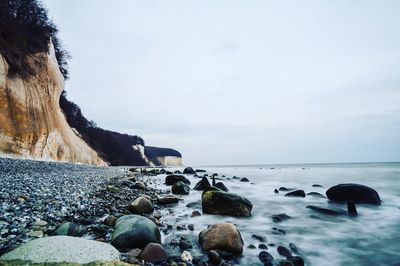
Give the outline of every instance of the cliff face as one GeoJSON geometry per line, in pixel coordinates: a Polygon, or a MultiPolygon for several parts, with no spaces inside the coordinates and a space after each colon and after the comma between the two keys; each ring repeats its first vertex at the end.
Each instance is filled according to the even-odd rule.
{"type": "Polygon", "coordinates": [[[58,101],[64,86],[64,79],[59,69],[52,44],[50,44],[49,53],[37,53],[30,56],[29,61],[30,65],[36,68],[36,75],[23,79],[18,76],[11,78],[7,75],[9,66],[4,57],[0,55],[0,152],[25,157],[56,160],[99,165],[105,165],[105,163],[92,148],[91,148],[71,129],[59,107],[58,101]]]}

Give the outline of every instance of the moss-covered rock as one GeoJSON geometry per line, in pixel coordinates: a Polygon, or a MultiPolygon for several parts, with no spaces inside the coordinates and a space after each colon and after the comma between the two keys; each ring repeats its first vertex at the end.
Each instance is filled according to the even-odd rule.
{"type": "Polygon", "coordinates": [[[247,199],[238,195],[221,191],[213,190],[203,192],[202,197],[202,205],[203,213],[216,214],[236,216],[251,216],[252,207],[253,207],[252,203],[247,199]]]}

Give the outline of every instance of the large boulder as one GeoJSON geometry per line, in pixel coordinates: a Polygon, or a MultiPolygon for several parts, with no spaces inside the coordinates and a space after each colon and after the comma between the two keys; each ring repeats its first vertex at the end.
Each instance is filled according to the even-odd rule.
{"type": "Polygon", "coordinates": [[[171,190],[173,194],[184,195],[188,195],[190,192],[190,187],[186,184],[183,182],[179,181],[172,186],[171,190]]]}
{"type": "Polygon", "coordinates": [[[183,174],[196,174],[195,170],[191,167],[186,167],[183,172],[183,174]]]}
{"type": "Polygon", "coordinates": [[[165,184],[170,186],[175,184],[176,183],[180,181],[185,183],[189,185],[191,184],[189,180],[184,176],[180,175],[168,175],[165,180],[165,184]]]}
{"type": "Polygon", "coordinates": [[[111,242],[112,245],[121,250],[127,250],[135,248],[143,249],[147,244],[152,243],[161,243],[161,236],[159,230],[157,226],[154,222],[147,218],[142,216],[136,215],[126,215],[119,218],[116,222],[114,231],[112,235],[111,242]]]}
{"type": "Polygon", "coordinates": [[[373,189],[369,187],[363,185],[357,184],[339,184],[328,189],[326,193],[329,200],[340,202],[348,202],[363,203],[377,205],[381,205],[381,200],[377,192],[373,189]]]}
{"type": "Polygon", "coordinates": [[[152,202],[147,198],[143,196],[140,196],[132,202],[129,206],[130,211],[135,214],[142,214],[151,213],[155,210],[154,209],[152,202]]]}
{"type": "Polygon", "coordinates": [[[235,194],[221,191],[213,190],[203,192],[202,197],[202,208],[204,213],[237,216],[251,216],[251,211],[253,206],[251,202],[245,198],[235,194]]]}
{"type": "Polygon", "coordinates": [[[203,191],[210,187],[211,187],[211,185],[208,180],[207,177],[204,177],[195,185],[194,190],[198,190],[203,191]]]}
{"type": "Polygon", "coordinates": [[[220,250],[232,253],[238,255],[243,254],[243,240],[240,233],[236,227],[232,224],[228,223],[222,223],[220,224],[215,224],[210,226],[205,230],[201,231],[199,235],[199,243],[203,250],[207,251],[212,250],[220,250]]]}
{"type": "Polygon", "coordinates": [[[55,262],[80,263],[88,263],[96,261],[119,261],[120,254],[118,250],[109,244],[81,238],[66,236],[54,236],[50,237],[42,238],[30,241],[14,250],[0,257],[0,261],[15,260],[24,260],[31,261],[36,263],[55,262]]]}

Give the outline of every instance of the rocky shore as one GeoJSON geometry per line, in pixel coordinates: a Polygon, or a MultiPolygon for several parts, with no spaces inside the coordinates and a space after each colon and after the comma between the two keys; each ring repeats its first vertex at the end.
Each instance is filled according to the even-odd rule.
{"type": "MultiPolygon", "coordinates": [[[[246,244],[238,227],[229,221],[229,216],[248,220],[252,215],[253,205],[246,197],[230,192],[223,180],[252,185],[248,178],[230,177],[220,176],[216,173],[208,175],[205,170],[186,168],[181,172],[177,170],[173,172],[168,169],[153,168],[96,167],[83,165],[0,158],[0,265],[14,265],[40,263],[69,263],[109,265],[129,264],[142,265],[239,265],[245,249],[257,251],[258,265],[306,265],[305,261],[296,245],[292,243],[285,245],[269,242],[263,232],[252,234],[250,242],[246,244]],[[207,223],[198,228],[190,221],[204,215],[221,215],[221,222],[211,224],[207,223]],[[197,195],[198,200],[191,202],[184,202],[190,193],[197,195]],[[182,203],[186,206],[184,214],[178,212],[175,206],[182,203]]],[[[328,190],[327,195],[330,200],[348,203],[348,213],[315,206],[306,206],[313,212],[329,216],[346,215],[357,216],[356,203],[381,204],[380,196],[372,189],[358,184],[341,184],[328,190]]],[[[283,187],[275,189],[275,193],[287,197],[316,197],[324,200],[325,196],[316,192],[306,193],[302,190],[283,187]]],[[[293,217],[283,213],[271,215],[271,220],[277,225],[293,217]]],[[[287,232],[277,226],[272,229],[272,235],[284,236],[287,232]]],[[[321,187],[317,183],[312,187],[321,187]]]]}

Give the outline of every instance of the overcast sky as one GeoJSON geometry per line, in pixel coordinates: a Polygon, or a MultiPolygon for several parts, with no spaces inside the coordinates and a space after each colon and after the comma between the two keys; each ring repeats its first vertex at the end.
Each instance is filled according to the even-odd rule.
{"type": "Polygon", "coordinates": [[[400,161],[400,1],[318,1],[248,1],[244,0],[160,1],[43,0],[59,29],[63,44],[73,57],[70,63],[71,78],[66,84],[69,98],[78,104],[87,118],[95,120],[99,126],[116,131],[143,136],[147,145],[175,148],[181,152],[186,165],[283,163],[385,161],[400,161]]]}

